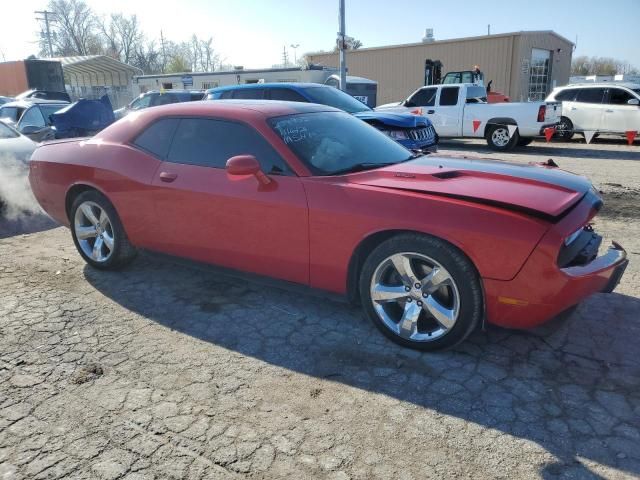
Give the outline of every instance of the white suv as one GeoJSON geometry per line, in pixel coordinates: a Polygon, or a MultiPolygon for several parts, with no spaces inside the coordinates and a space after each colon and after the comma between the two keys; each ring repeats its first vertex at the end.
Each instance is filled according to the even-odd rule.
{"type": "Polygon", "coordinates": [[[561,138],[570,139],[575,132],[581,132],[590,131],[596,133],[623,134],[628,131],[640,132],[640,84],[628,83],[607,83],[576,84],[559,87],[553,90],[546,100],[562,102],[562,118],[558,130],[558,134],[561,138]]]}

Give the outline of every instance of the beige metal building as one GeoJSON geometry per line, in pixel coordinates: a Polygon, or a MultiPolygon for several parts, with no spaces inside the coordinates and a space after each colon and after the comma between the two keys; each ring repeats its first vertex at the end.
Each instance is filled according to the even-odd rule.
{"type": "MultiPolygon", "coordinates": [[[[349,75],[363,76],[378,82],[378,105],[401,100],[425,83],[425,60],[438,60],[443,63],[442,74],[452,71],[470,70],[478,64],[484,74],[485,83],[493,79],[492,89],[509,95],[513,101],[520,101],[544,99],[555,86],[566,84],[569,80],[573,43],[552,31],[524,31],[511,33],[360,49],[347,52],[347,66],[349,75]]],[[[313,64],[334,67],[339,67],[338,53],[321,52],[307,55],[308,61],[313,64]]]]}

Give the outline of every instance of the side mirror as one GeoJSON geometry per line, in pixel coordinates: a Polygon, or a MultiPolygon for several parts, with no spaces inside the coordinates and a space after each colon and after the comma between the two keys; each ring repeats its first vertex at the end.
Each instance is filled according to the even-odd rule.
{"type": "Polygon", "coordinates": [[[232,176],[244,176],[251,175],[255,176],[258,182],[265,185],[271,183],[269,177],[262,172],[260,165],[256,158],[252,155],[239,155],[229,158],[226,164],[227,173],[232,176]]]}
{"type": "Polygon", "coordinates": [[[631,105],[635,105],[636,106],[640,105],[640,100],[633,98],[635,99],[629,99],[627,103],[627,104],[631,105]]]}
{"type": "Polygon", "coordinates": [[[24,135],[29,135],[34,134],[39,132],[43,129],[42,128],[37,126],[31,125],[26,125],[20,128],[20,132],[24,135]]]}

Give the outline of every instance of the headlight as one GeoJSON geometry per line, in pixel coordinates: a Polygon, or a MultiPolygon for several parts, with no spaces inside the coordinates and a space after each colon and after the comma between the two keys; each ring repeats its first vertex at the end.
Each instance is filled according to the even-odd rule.
{"type": "Polygon", "coordinates": [[[395,140],[403,139],[407,139],[408,138],[407,133],[401,130],[383,130],[383,133],[395,140]]]}
{"type": "Polygon", "coordinates": [[[585,227],[580,227],[580,228],[570,235],[564,240],[564,245],[567,246],[571,245],[580,235],[583,231],[585,227]]]}

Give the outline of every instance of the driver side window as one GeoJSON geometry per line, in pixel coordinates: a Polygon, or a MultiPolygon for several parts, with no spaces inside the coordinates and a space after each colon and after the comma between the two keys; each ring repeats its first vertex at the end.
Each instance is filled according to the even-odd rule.
{"type": "Polygon", "coordinates": [[[415,106],[419,107],[434,106],[437,90],[437,88],[423,88],[410,97],[407,102],[406,106],[412,107],[415,106]]]}
{"type": "Polygon", "coordinates": [[[44,118],[38,107],[31,107],[25,112],[20,121],[19,127],[32,126],[44,128],[46,126],[44,118]]]}

